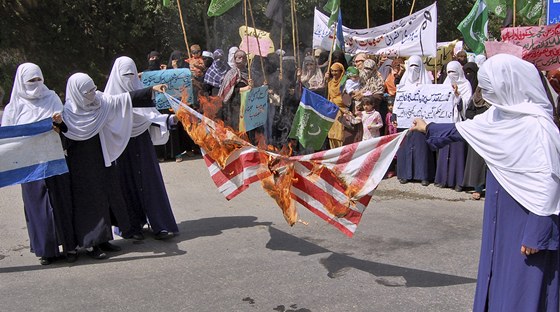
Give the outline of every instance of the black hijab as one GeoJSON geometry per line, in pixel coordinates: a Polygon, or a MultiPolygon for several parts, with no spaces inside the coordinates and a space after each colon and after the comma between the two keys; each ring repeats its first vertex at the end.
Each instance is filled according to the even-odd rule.
{"type": "Polygon", "coordinates": [[[477,64],[473,62],[468,62],[463,66],[463,70],[465,74],[466,79],[470,82],[473,94],[476,89],[478,85],[478,77],[477,79],[478,68],[477,64]]]}

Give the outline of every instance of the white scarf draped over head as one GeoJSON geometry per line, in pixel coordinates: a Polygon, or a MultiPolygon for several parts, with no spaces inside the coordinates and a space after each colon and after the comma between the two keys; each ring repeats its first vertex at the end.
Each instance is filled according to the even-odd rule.
{"type": "Polygon", "coordinates": [[[18,66],[15,77],[10,100],[5,109],[2,116],[2,126],[10,126],[30,123],[49,118],[55,113],[63,110],[62,102],[55,92],[47,88],[44,84],[44,79],[40,68],[36,64],[30,63],[24,63],[18,66]],[[29,81],[35,78],[40,78],[40,81],[29,81]]]}
{"type": "Polygon", "coordinates": [[[422,60],[420,56],[415,56],[410,57],[407,62],[407,68],[398,86],[399,88],[419,85],[422,84],[432,84],[432,81],[428,73],[425,68],[422,60]]]}
{"type": "Polygon", "coordinates": [[[81,73],[76,73],[68,79],[66,91],[66,100],[63,113],[63,119],[68,127],[68,131],[64,135],[70,139],[77,141],[85,141],[99,134],[104,161],[106,167],[110,167],[112,162],[118,158],[127,146],[131,134],[132,124],[132,101],[129,93],[125,93],[118,95],[110,95],[97,91],[94,82],[87,74],[81,73]]]}
{"type": "Polygon", "coordinates": [[[489,168],[500,184],[514,199],[531,212],[540,216],[559,215],[560,208],[560,134],[552,118],[552,106],[548,99],[537,70],[532,64],[510,55],[498,54],[487,60],[477,73],[483,99],[492,105],[485,113],[478,115],[473,119],[456,124],[457,129],[462,136],[485,160],[489,168]]]}
{"type": "Polygon", "coordinates": [[[466,79],[462,65],[456,61],[452,61],[448,63],[446,68],[447,72],[447,76],[443,84],[451,85],[456,84],[458,88],[458,91],[462,100],[462,111],[460,112],[458,111],[457,106],[454,106],[454,118],[455,122],[461,121],[465,115],[467,105],[472,96],[472,88],[470,82],[466,79]]]}
{"type": "MultiPolygon", "coordinates": [[[[169,137],[169,133],[167,129],[167,119],[168,115],[161,114],[155,107],[143,107],[141,108],[133,108],[133,121],[131,137],[136,137],[148,130],[154,145],[161,145],[166,143],[169,137]],[[153,124],[156,124],[160,127],[149,127],[153,124]]],[[[130,57],[123,56],[116,59],[113,66],[104,91],[105,94],[116,95],[145,88],[138,76],[137,68],[134,61],[130,57]]]]}

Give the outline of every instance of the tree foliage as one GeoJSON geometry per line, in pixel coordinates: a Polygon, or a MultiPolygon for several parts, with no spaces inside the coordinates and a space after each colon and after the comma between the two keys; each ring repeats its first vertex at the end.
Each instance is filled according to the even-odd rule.
{"type": "MultiPolygon", "coordinates": [[[[126,55],[134,59],[141,70],[145,67],[147,54],[152,50],[161,51],[164,60],[175,49],[185,50],[185,46],[176,1],[171,1],[171,6],[163,7],[161,0],[76,0],[72,1],[54,0],[45,1],[33,0],[0,1],[0,85],[9,94],[16,66],[25,61],[36,63],[42,68],[47,85],[59,92],[64,92],[66,80],[73,72],[87,72],[102,89],[114,59],[119,56],[126,55]]],[[[245,24],[243,1],[222,16],[211,18],[205,16],[210,0],[182,0],[181,6],[189,44],[198,43],[206,50],[212,50],[219,47],[225,50],[230,46],[240,44],[238,28],[245,24]]],[[[446,41],[461,38],[456,26],[468,13],[475,1],[446,0],[438,2],[438,41],[446,41]]],[[[284,26],[274,24],[264,15],[268,0],[250,0],[256,27],[273,33],[277,46],[281,35],[284,50],[290,51],[292,45],[292,31],[289,1],[284,1],[284,26]]],[[[296,0],[296,7],[300,50],[311,45],[314,7],[322,8],[327,0],[296,0]]],[[[342,0],[343,23],[350,28],[366,28],[366,0],[342,0]]],[[[387,23],[392,21],[391,6],[392,0],[369,0],[370,27],[387,23]]],[[[410,12],[412,1],[395,0],[395,20],[407,16],[410,12]]],[[[415,11],[432,4],[432,0],[418,0],[415,4],[415,11]]],[[[248,25],[252,26],[252,19],[248,16],[248,25]]]]}

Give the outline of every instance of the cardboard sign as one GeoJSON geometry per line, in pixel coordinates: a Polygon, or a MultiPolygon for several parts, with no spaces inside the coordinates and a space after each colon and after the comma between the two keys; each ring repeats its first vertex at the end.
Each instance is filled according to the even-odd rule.
{"type": "Polygon", "coordinates": [[[268,86],[263,86],[258,88],[254,88],[246,92],[242,92],[241,97],[240,131],[249,131],[264,125],[266,123],[268,110],[268,86]]]}
{"type": "Polygon", "coordinates": [[[255,55],[259,55],[266,57],[269,53],[273,53],[275,51],[273,42],[270,37],[270,33],[257,29],[250,27],[241,26],[239,29],[239,34],[241,38],[241,42],[238,48],[244,51],[248,54],[248,58],[251,59],[255,55]],[[260,47],[260,55],[259,53],[259,45],[260,47]]]}
{"type": "MultiPolygon", "coordinates": [[[[146,87],[158,84],[165,84],[169,87],[166,92],[176,99],[181,99],[184,93],[188,95],[187,103],[192,104],[193,102],[193,93],[191,77],[191,73],[189,69],[183,68],[178,69],[174,69],[151,71],[142,72],[142,82],[146,87]]],[[[163,93],[156,93],[155,97],[156,109],[161,110],[170,108],[169,102],[163,93]]]]}
{"type": "Polygon", "coordinates": [[[397,115],[398,128],[408,128],[412,125],[412,121],[416,118],[421,118],[428,122],[434,122],[453,123],[454,97],[453,91],[451,85],[426,84],[414,87],[402,88],[397,91],[394,102],[393,113],[397,115]]]}

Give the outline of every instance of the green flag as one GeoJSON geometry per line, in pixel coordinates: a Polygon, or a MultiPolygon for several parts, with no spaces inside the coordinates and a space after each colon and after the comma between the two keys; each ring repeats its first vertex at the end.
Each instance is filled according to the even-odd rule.
{"type": "Polygon", "coordinates": [[[475,54],[481,54],[484,50],[484,43],[488,37],[488,10],[486,4],[483,0],[477,0],[467,17],[456,27],[463,35],[464,41],[472,50],[475,54]]]}
{"type": "Polygon", "coordinates": [[[163,0],[163,6],[166,7],[170,5],[170,0],[163,0]]]}
{"type": "Polygon", "coordinates": [[[234,6],[242,0],[212,0],[209,6],[207,13],[209,17],[215,16],[219,16],[223,14],[234,6]]]}
{"type": "Polygon", "coordinates": [[[328,0],[328,2],[324,5],[323,9],[327,12],[330,13],[330,17],[327,25],[329,27],[336,21],[338,17],[338,13],[340,6],[340,0],[328,0]]]}
{"type": "Polygon", "coordinates": [[[305,149],[309,147],[315,150],[320,150],[335,119],[339,110],[337,106],[323,97],[304,88],[298,109],[294,117],[291,130],[289,134],[290,138],[297,139],[305,149]]]}
{"type": "MultiPolygon", "coordinates": [[[[534,25],[538,24],[540,19],[542,15],[543,5],[543,0],[516,0],[516,16],[521,22],[520,24],[534,25]]],[[[507,9],[513,7],[513,0],[485,0],[489,11],[501,18],[506,18],[507,9]]]]}

